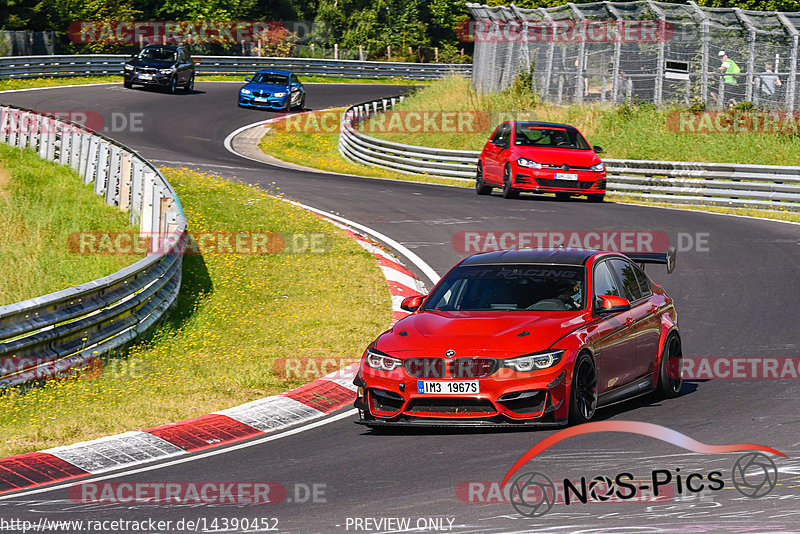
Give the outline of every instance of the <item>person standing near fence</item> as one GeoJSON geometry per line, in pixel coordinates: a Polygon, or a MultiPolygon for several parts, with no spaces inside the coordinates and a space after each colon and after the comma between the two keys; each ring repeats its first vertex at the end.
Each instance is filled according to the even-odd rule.
{"type": "Polygon", "coordinates": [[[778,87],[779,87],[783,84],[777,74],[773,70],[773,61],[765,61],[765,71],[758,76],[758,80],[754,80],[753,84],[758,83],[759,89],[759,98],[766,104],[770,104],[774,102],[774,98],[778,87]]]}
{"type": "MultiPolygon", "coordinates": [[[[719,51],[718,56],[721,60],[721,65],[716,69],[721,73],[726,73],[723,77],[724,91],[724,97],[728,102],[732,106],[736,105],[739,96],[738,82],[737,77],[732,75],[741,73],[740,67],[731,59],[727,55],[725,51],[719,51]]],[[[720,101],[722,97],[715,92],[711,91],[712,98],[716,101],[718,105],[724,107],[724,102],[720,101]]]]}

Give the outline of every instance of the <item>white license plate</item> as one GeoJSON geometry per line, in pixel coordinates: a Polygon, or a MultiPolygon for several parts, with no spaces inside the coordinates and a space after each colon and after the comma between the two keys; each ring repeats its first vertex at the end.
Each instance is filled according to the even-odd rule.
{"type": "Polygon", "coordinates": [[[557,180],[565,180],[576,181],[578,180],[578,176],[577,174],[565,173],[556,173],[555,178],[557,180]]]}
{"type": "Polygon", "coordinates": [[[268,100],[267,98],[261,97],[256,97],[255,96],[254,101],[259,102],[267,102],[268,100]]]}
{"type": "Polygon", "coordinates": [[[424,394],[447,395],[476,394],[480,393],[479,381],[418,381],[418,394],[424,394]]]}
{"type": "Polygon", "coordinates": [[[151,80],[153,79],[153,75],[152,74],[148,74],[142,73],[144,74],[139,74],[138,77],[140,79],[147,80],[151,80]]]}

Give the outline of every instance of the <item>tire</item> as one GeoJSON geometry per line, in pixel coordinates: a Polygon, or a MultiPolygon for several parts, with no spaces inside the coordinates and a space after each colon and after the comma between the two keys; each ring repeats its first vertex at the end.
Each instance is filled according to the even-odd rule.
{"type": "Polygon", "coordinates": [[[295,109],[299,111],[303,111],[305,108],[305,93],[301,98],[301,100],[297,107],[295,109]]]}
{"type": "Polygon", "coordinates": [[[570,200],[572,194],[568,193],[558,192],[556,194],[555,192],[556,199],[559,201],[566,201],[570,200]]]}
{"type": "Polygon", "coordinates": [[[476,181],[475,190],[478,195],[487,195],[491,194],[493,188],[491,186],[487,185],[483,178],[483,173],[482,164],[479,162],[477,166],[476,173],[476,181]]]}
{"type": "Polygon", "coordinates": [[[674,398],[680,395],[682,384],[682,379],[680,375],[682,352],[680,337],[674,333],[669,335],[664,345],[661,358],[659,377],[657,390],[657,395],[662,398],[674,398]]]}
{"type": "Polygon", "coordinates": [[[189,80],[186,84],[184,88],[184,89],[187,94],[191,94],[193,92],[194,86],[194,75],[192,75],[189,80]]]}
{"type": "Polygon", "coordinates": [[[605,193],[601,193],[603,194],[591,194],[587,195],[589,202],[597,203],[601,203],[604,201],[605,193]]]}
{"type": "Polygon", "coordinates": [[[503,198],[508,199],[518,198],[519,194],[517,190],[513,188],[511,176],[511,170],[509,165],[506,165],[504,173],[504,177],[503,198]]]}
{"type": "Polygon", "coordinates": [[[126,81],[124,81],[123,84],[124,88],[129,89],[131,89],[133,86],[132,82],[126,81]]]}
{"type": "Polygon", "coordinates": [[[597,390],[596,369],[593,361],[589,354],[585,352],[579,355],[576,360],[573,372],[570,396],[569,411],[568,420],[570,425],[582,424],[590,421],[593,417],[595,413],[597,405],[597,390]]]}
{"type": "Polygon", "coordinates": [[[173,75],[170,79],[168,90],[170,94],[174,94],[176,93],[177,85],[177,81],[176,76],[173,75]]]}

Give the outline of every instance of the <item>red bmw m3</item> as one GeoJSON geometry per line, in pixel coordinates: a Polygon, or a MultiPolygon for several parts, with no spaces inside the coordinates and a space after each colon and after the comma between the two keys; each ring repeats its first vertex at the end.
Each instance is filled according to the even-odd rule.
{"type": "Polygon", "coordinates": [[[500,124],[490,138],[480,155],[476,171],[476,192],[480,195],[489,195],[494,187],[502,188],[504,198],[515,198],[520,192],[555,193],[557,198],[564,200],[574,195],[586,195],[590,201],[601,202],[604,198],[606,190],[606,170],[604,164],[596,154],[603,152],[600,146],[591,147],[581,133],[571,125],[537,122],[510,121],[500,124]]]}
{"type": "Polygon", "coordinates": [[[364,354],[355,380],[360,423],[371,426],[394,425],[452,426],[465,425],[579,424],[591,420],[597,408],[654,391],[664,397],[677,397],[681,388],[680,372],[681,344],[673,299],[642,270],[645,263],[665,264],[669,273],[675,266],[675,249],[663,254],[629,254],[560,248],[544,250],[519,249],[471,255],[453,267],[427,296],[410,296],[403,301],[403,308],[411,312],[369,345],[364,354]]]}

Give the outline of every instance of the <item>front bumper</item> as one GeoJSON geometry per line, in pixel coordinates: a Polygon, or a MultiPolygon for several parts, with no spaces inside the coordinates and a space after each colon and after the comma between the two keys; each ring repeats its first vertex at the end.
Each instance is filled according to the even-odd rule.
{"type": "Polygon", "coordinates": [[[127,83],[146,85],[161,86],[165,87],[169,85],[173,74],[167,74],[155,73],[143,78],[141,73],[125,71],[124,78],[127,83]]]}
{"type": "Polygon", "coordinates": [[[606,194],[606,173],[580,170],[560,171],[548,169],[533,169],[514,165],[513,170],[513,179],[512,184],[514,188],[521,191],[544,192],[559,192],[579,194],[606,194]],[[557,179],[556,175],[562,173],[568,173],[577,174],[577,180],[567,180],[557,179]]]}
{"type": "Polygon", "coordinates": [[[266,109],[284,109],[289,99],[289,96],[283,97],[266,97],[264,101],[256,101],[254,96],[242,94],[240,92],[238,102],[240,106],[245,106],[266,109]]]}
{"type": "Polygon", "coordinates": [[[376,370],[369,367],[362,361],[359,373],[354,382],[359,388],[354,406],[359,409],[361,416],[359,423],[374,426],[380,425],[427,426],[499,426],[516,427],[529,424],[544,425],[564,425],[568,415],[569,373],[564,360],[553,368],[524,373],[518,373],[507,368],[502,368],[490,376],[478,378],[480,394],[446,395],[420,394],[417,382],[421,380],[454,380],[448,377],[436,378],[419,378],[408,375],[402,367],[390,372],[376,370]]]}

